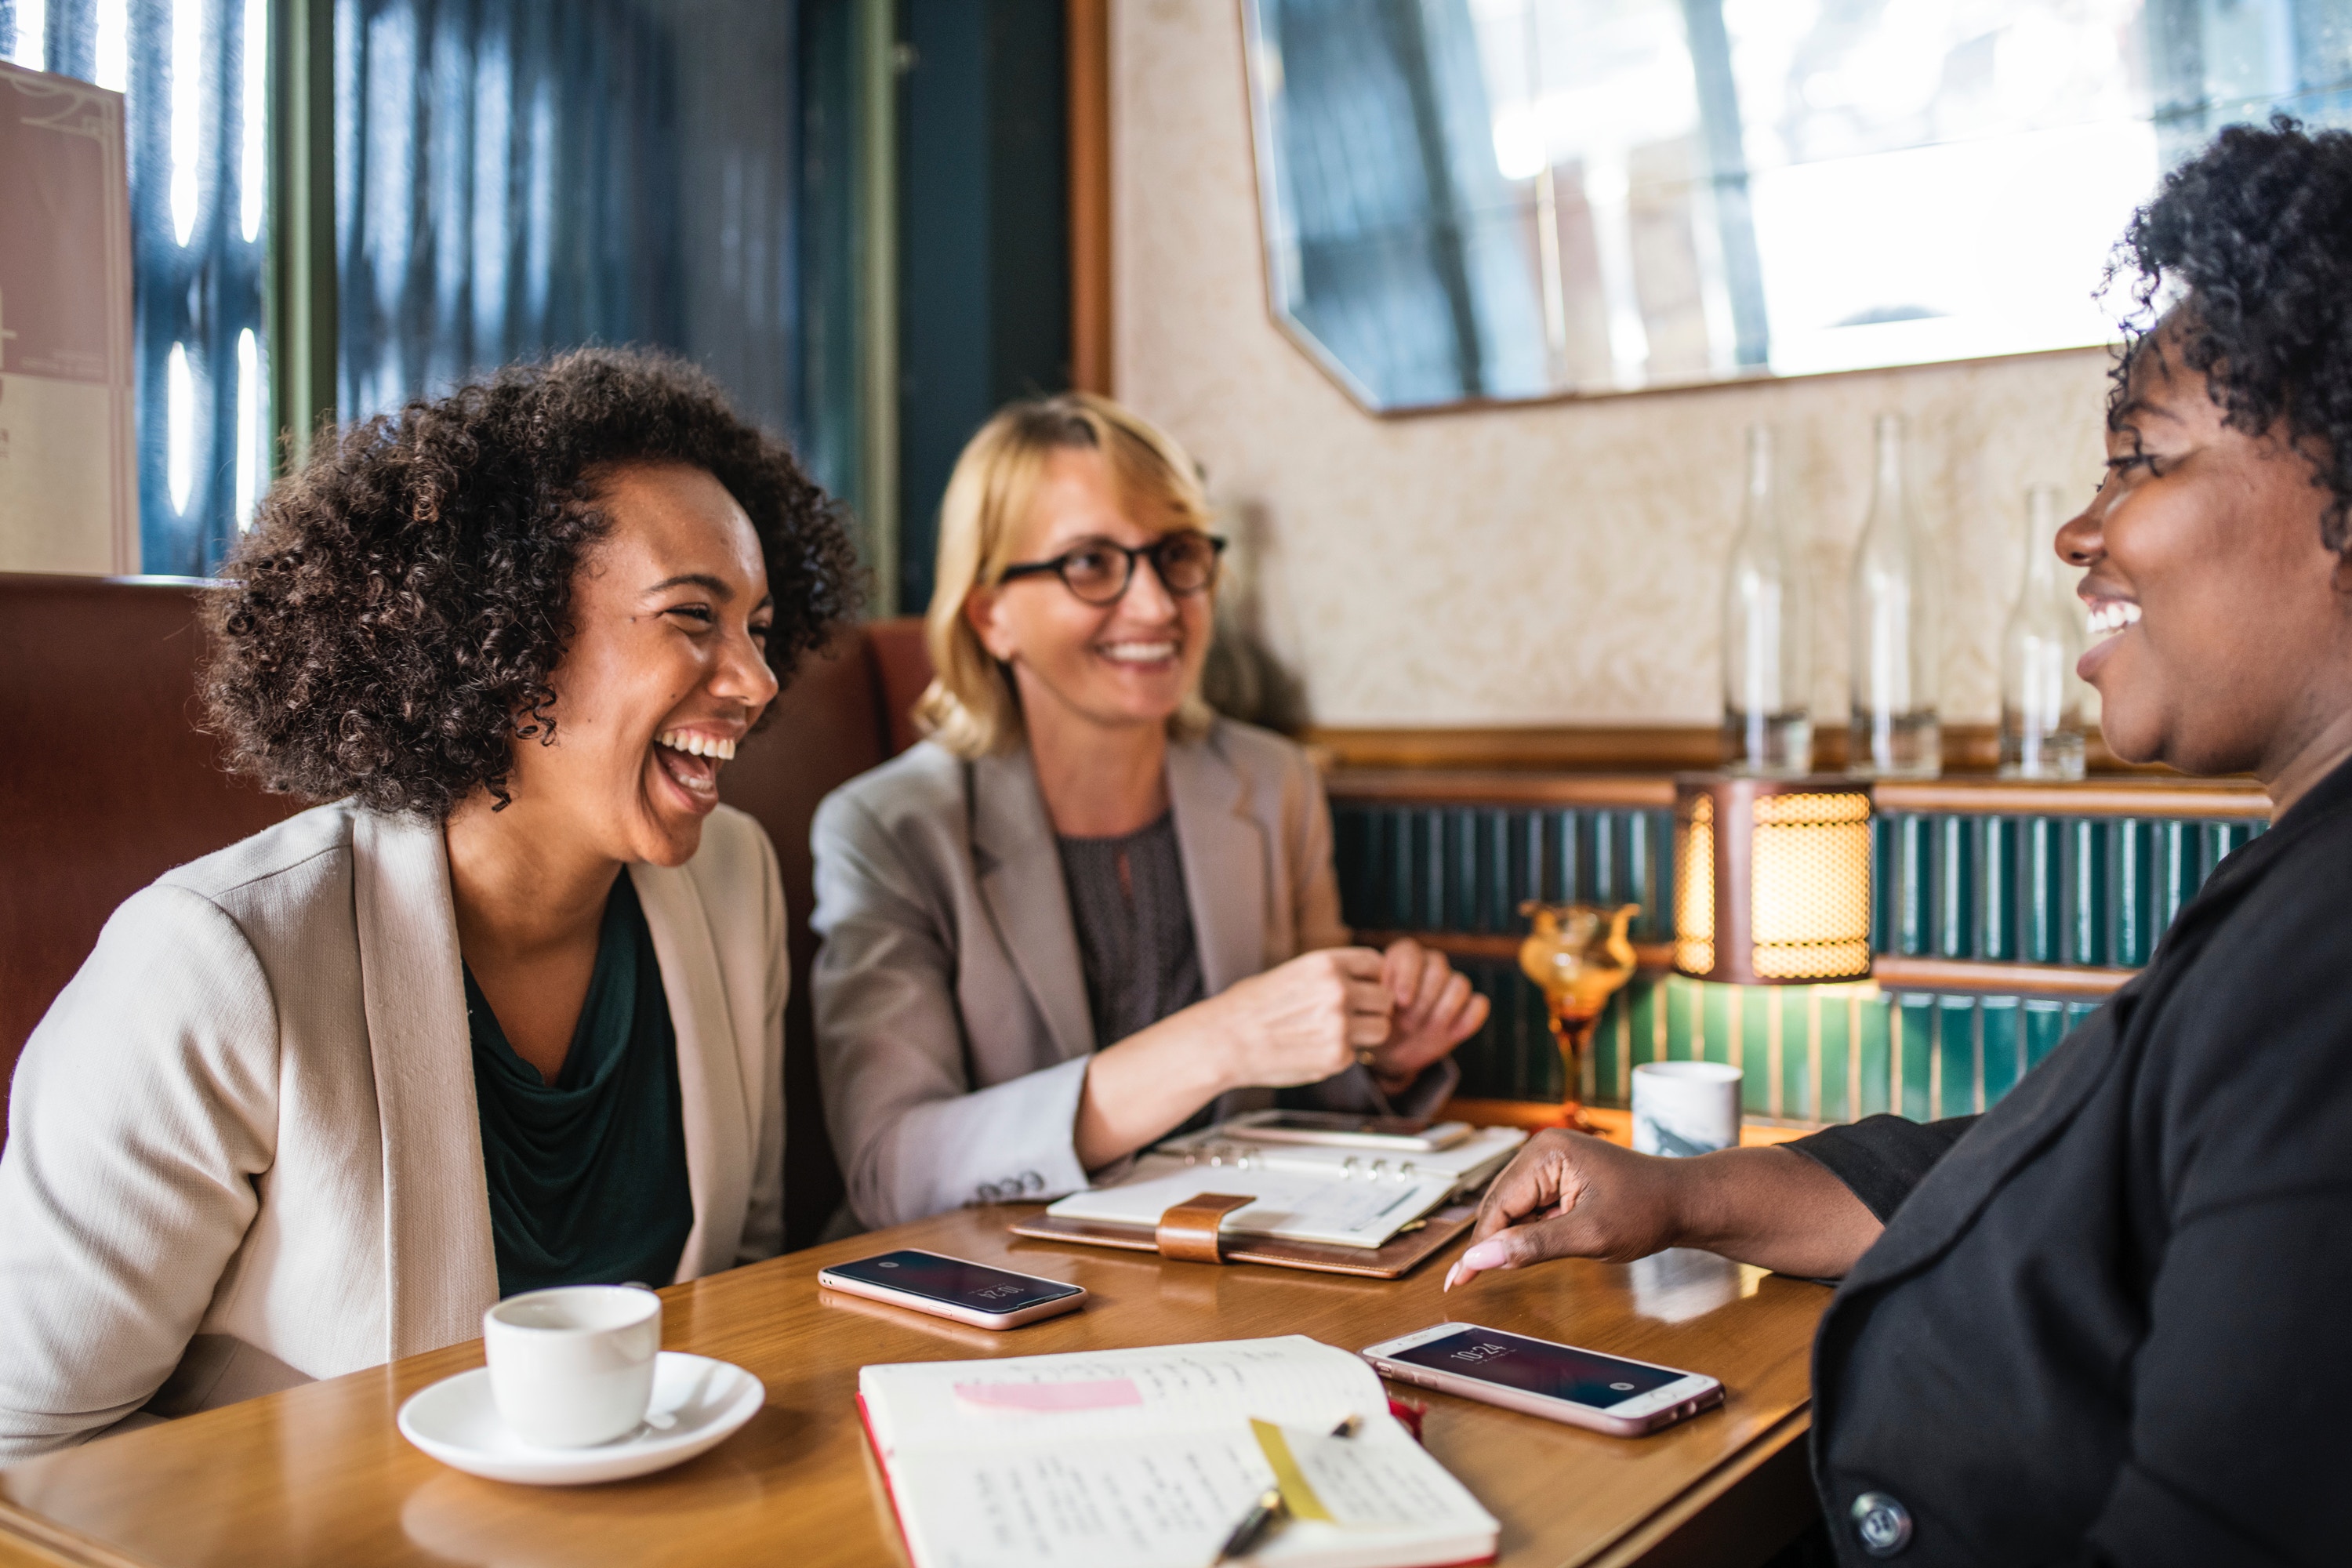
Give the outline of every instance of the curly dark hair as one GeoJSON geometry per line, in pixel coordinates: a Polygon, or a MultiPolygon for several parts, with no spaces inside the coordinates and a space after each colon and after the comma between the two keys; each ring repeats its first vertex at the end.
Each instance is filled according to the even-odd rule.
{"type": "Polygon", "coordinates": [[[322,435],[308,465],[271,490],[204,609],[210,647],[201,693],[233,767],[257,774],[268,789],[320,800],[349,795],[379,811],[441,819],[478,788],[505,806],[516,741],[553,738],[553,676],[570,641],[574,573],[610,524],[597,508],[597,479],[614,466],[639,461],[690,463],[713,474],[748,514],[761,548],[776,612],[765,656],[781,681],[857,609],[861,570],[835,504],[806,476],[786,446],[738,417],[710,377],[677,357],[643,351],[593,348],[509,367],[448,395],[322,435]]]}
{"type": "Polygon", "coordinates": [[[2278,114],[2267,127],[2232,126],[2165,179],[2156,198],[2137,212],[2108,268],[2108,282],[2129,271],[2135,316],[2125,322],[2125,347],[2113,368],[2106,417],[2117,428],[2129,399],[2127,381],[2139,356],[2177,345],[2186,368],[2203,375],[2230,427],[2258,437],[2284,421],[2286,438],[2314,467],[2314,485],[2332,492],[2321,522],[2322,542],[2341,555],[2352,548],[2352,135],[2341,131],[2307,132],[2293,118],[2278,114]]]}

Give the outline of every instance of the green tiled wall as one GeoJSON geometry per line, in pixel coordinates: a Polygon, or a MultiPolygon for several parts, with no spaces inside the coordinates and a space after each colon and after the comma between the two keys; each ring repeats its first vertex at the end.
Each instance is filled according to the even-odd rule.
{"type": "Polygon", "coordinates": [[[2262,822],[2083,818],[1905,813],[1883,815],[1874,820],[1874,950],[1891,954],[2137,968],[2146,963],[2157,939],[2221,858],[2263,831],[2262,822]]]}
{"type": "MultiPolygon", "coordinates": [[[[1668,976],[1637,980],[1612,1003],[1601,1022],[1585,1068],[1584,1097],[1600,1104],[1624,1104],[1633,1065],[1655,1060],[1714,1060],[1741,1067],[1746,1108],[1751,1114],[1802,1121],[1843,1121],[1892,1110],[1922,1121],[1979,1110],[1996,1100],[2093,1010],[2094,1004],[2037,997],[1955,995],[1885,992],[1874,984],[1739,988],[1668,976]]],[[[1562,1064],[1545,1021],[1540,997],[1507,962],[1468,958],[1460,963],[1496,1005],[1486,1032],[1461,1048],[1465,1096],[1550,1101],[1562,1098],[1562,1064]]]]}
{"type": "MultiPolygon", "coordinates": [[[[1829,1121],[1890,1110],[1920,1120],[1984,1110],[2094,1009],[2078,999],[1883,991],[1877,984],[1739,988],[1669,976],[1635,980],[1605,1012],[1585,1068],[1584,1096],[1597,1103],[1623,1103],[1634,1064],[1659,1059],[1711,1059],[1740,1065],[1751,1114],[1829,1121]]],[[[2179,908],[2223,856],[2263,830],[2252,822],[1893,814],[1876,819],[1874,936],[1879,952],[2073,965],[2139,966],[2179,908]]],[[[1664,810],[1376,805],[1334,802],[1338,866],[1345,916],[1358,929],[1514,934],[1525,929],[1517,906],[1528,897],[1638,903],[1637,941],[1671,936],[1671,814],[1664,810]]],[[[1538,994],[1507,959],[1468,958],[1459,963],[1494,1004],[1489,1025],[1458,1052],[1465,1097],[1558,1100],[1563,1072],[1538,994]]]]}
{"type": "Polygon", "coordinates": [[[1350,924],[1362,928],[1496,933],[1524,931],[1517,906],[1526,899],[1639,904],[1643,910],[1631,928],[1636,941],[1660,940],[1670,934],[1672,813],[1641,809],[1536,809],[1485,806],[1368,806],[1342,801],[1334,805],[1335,853],[1343,906],[1350,924]]]}

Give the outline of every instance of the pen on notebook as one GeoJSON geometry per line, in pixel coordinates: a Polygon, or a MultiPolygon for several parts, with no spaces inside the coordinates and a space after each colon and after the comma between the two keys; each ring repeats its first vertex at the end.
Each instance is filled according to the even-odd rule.
{"type": "MultiPolygon", "coordinates": [[[[1212,1565],[1244,1556],[1255,1549],[1285,1510],[1279,1488],[1268,1488],[1257,1497],[1252,1507],[1224,1542],[1212,1565]]],[[[1335,1425],[1328,1435],[1333,1437],[1351,1438],[1360,1432],[1364,1423],[1360,1415],[1350,1413],[1335,1425]]]]}
{"type": "Polygon", "coordinates": [[[1247,1555],[1258,1545],[1283,1510],[1283,1499],[1278,1488],[1267,1487],[1255,1500],[1251,1508],[1225,1540],[1213,1562],[1213,1565],[1247,1555]]]}

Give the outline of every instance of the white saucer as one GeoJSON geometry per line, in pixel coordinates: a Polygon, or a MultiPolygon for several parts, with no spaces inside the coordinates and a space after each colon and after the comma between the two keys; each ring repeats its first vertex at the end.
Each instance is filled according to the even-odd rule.
{"type": "Polygon", "coordinates": [[[510,1432],[495,1409],[486,1367],[442,1380],[411,1397],[399,1411],[398,1429],[412,1445],[447,1465],[488,1479],[537,1485],[579,1485],[639,1476],[674,1466],[706,1452],[745,1425],[765,1404],[765,1387],[758,1378],[732,1363],[689,1354],[664,1352],[658,1353],[647,1419],[632,1434],[600,1446],[572,1449],[532,1447],[510,1432]]]}

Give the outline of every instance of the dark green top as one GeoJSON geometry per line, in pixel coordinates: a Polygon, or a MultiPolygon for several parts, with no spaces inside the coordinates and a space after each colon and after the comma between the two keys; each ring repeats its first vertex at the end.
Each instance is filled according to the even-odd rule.
{"type": "Polygon", "coordinates": [[[675,1034],[649,931],[627,873],[617,878],[604,914],[594,967],[569,1053],[553,1085],[515,1053],[468,969],[465,975],[469,1029],[500,1295],[561,1285],[635,1281],[658,1286],[672,1282],[694,1217],[686,1159],[675,1034]]]}

